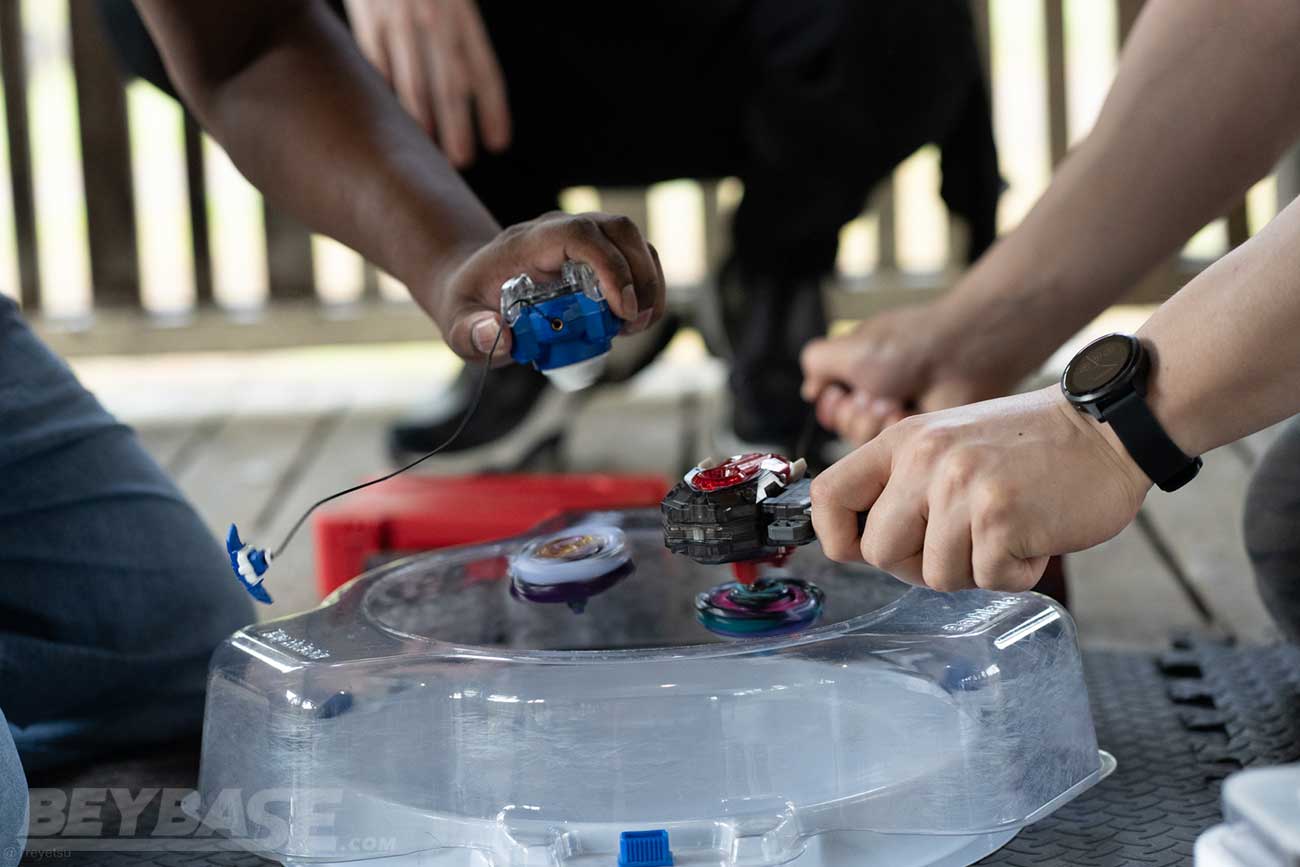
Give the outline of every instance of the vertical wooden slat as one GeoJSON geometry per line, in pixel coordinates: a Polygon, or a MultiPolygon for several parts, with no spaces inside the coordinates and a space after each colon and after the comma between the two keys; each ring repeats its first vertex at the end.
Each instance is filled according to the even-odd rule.
{"type": "Polygon", "coordinates": [[[140,305],[136,231],[125,96],[121,75],[99,19],[96,4],[88,2],[70,2],[69,10],[72,56],[76,86],[94,301],[97,306],[140,305]]]}
{"type": "Polygon", "coordinates": [[[372,263],[366,262],[364,266],[363,275],[363,285],[362,298],[369,300],[381,298],[379,283],[379,274],[378,270],[372,263]]]}
{"type": "Polygon", "coordinates": [[[1063,0],[1043,0],[1044,12],[1048,94],[1049,144],[1052,168],[1056,168],[1065,157],[1069,145],[1065,50],[1064,15],[1063,0]]]}
{"type": "Polygon", "coordinates": [[[1229,213],[1227,219],[1227,225],[1228,245],[1229,249],[1234,249],[1249,240],[1251,233],[1246,200],[1242,199],[1229,213]]]}
{"type": "Polygon", "coordinates": [[[970,7],[981,68],[985,84],[989,91],[991,104],[992,98],[992,82],[991,39],[989,0],[971,0],[970,7]]]}
{"type": "Polygon", "coordinates": [[[1289,205],[1300,193],[1300,144],[1292,146],[1280,159],[1276,168],[1276,211],[1280,211],[1289,205]]]}
{"type": "Polygon", "coordinates": [[[646,188],[604,188],[599,191],[602,211],[628,217],[634,222],[644,235],[649,235],[649,214],[646,188]]]}
{"type": "MultiPolygon", "coordinates": [[[[994,95],[992,77],[992,50],[989,0],[968,0],[982,77],[991,112],[994,95]]],[[[968,265],[969,235],[969,226],[961,219],[949,213],[948,224],[949,229],[948,236],[947,265],[950,269],[962,270],[968,265]]]]}
{"type": "Polygon", "coordinates": [[[187,111],[184,116],[184,140],[188,201],[192,235],[193,260],[195,272],[196,304],[201,307],[209,305],[213,302],[214,288],[208,219],[205,163],[201,128],[193,116],[187,111]]]}
{"type": "Polygon", "coordinates": [[[310,232],[298,221],[264,204],[269,292],[272,300],[301,299],[315,298],[310,232]]]}
{"type": "Polygon", "coordinates": [[[897,243],[895,193],[895,187],[892,177],[880,183],[873,197],[877,219],[878,257],[878,270],[893,270],[897,268],[897,243]]]}
{"type": "Polygon", "coordinates": [[[1119,46],[1123,46],[1137,19],[1144,5],[1145,0],[1117,0],[1117,25],[1119,46]]]}
{"type": "Polygon", "coordinates": [[[729,252],[729,235],[727,231],[727,221],[721,210],[719,202],[719,182],[711,180],[700,182],[703,205],[703,245],[704,263],[706,274],[717,274],[723,263],[729,252]]]}
{"type": "Polygon", "coordinates": [[[20,301],[28,311],[34,311],[39,305],[40,284],[29,126],[25,53],[20,0],[0,0],[0,70],[3,80],[10,168],[10,177],[20,278],[20,301]]]}

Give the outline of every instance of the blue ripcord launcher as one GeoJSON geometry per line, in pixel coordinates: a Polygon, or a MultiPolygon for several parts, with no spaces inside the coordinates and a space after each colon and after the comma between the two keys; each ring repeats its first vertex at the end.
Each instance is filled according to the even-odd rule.
{"type": "Polygon", "coordinates": [[[559,280],[539,283],[524,273],[506,282],[501,290],[501,313],[513,336],[512,359],[521,364],[530,364],[545,375],[561,391],[578,391],[595,383],[604,370],[606,357],[622,324],[603,298],[593,270],[586,264],[569,260],[563,263],[559,280]]]}
{"type": "MultiPolygon", "coordinates": [[[[518,363],[532,365],[563,391],[577,391],[594,384],[604,370],[605,358],[622,326],[602,296],[593,268],[583,263],[570,260],[563,263],[559,280],[539,283],[524,273],[504,283],[501,292],[501,313],[513,336],[512,358],[518,363]]],[[[266,605],[273,601],[263,583],[273,558],[272,551],[242,542],[236,525],[230,525],[225,544],[232,572],[253,598],[266,605]]]]}
{"type": "Polygon", "coordinates": [[[263,582],[272,561],[272,552],[242,542],[236,525],[232,523],[226,536],[226,548],[233,572],[243,586],[255,600],[264,604],[271,604],[272,600],[263,582]]]}

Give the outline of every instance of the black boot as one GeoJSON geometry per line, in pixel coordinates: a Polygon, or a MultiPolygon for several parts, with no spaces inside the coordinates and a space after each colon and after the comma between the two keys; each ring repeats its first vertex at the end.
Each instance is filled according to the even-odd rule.
{"type": "MultiPolygon", "coordinates": [[[[732,396],[731,430],[736,442],[731,448],[767,447],[793,457],[804,457],[815,463],[815,453],[827,440],[812,416],[812,407],[801,399],[802,373],[799,354],[807,341],[824,335],[827,328],[820,283],[816,277],[781,278],[769,275],[747,275],[732,262],[723,269],[718,283],[719,305],[733,364],[730,380],[732,396]],[[796,455],[800,449],[809,453],[796,455]]],[[[727,445],[723,436],[718,445],[727,445]]]]}
{"type": "MultiPolygon", "coordinates": [[[[509,441],[503,455],[526,452],[539,440],[554,434],[562,424],[563,416],[564,395],[549,387],[544,377],[529,366],[509,365],[490,372],[478,407],[455,441],[444,450],[443,454],[461,454],[509,441]]],[[[431,407],[396,422],[389,430],[389,449],[394,463],[405,463],[440,446],[456,431],[470,405],[482,374],[482,365],[467,364],[431,407]]],[[[492,458],[501,458],[494,447],[492,458]]]]}

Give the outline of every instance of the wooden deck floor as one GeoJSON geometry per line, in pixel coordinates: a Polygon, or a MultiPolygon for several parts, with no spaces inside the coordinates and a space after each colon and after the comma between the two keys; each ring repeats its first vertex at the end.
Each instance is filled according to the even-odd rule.
{"type": "MultiPolygon", "coordinates": [[[[318,497],[389,468],[383,437],[388,424],[414,404],[427,400],[455,366],[442,354],[426,349],[403,352],[390,349],[281,357],[279,362],[231,358],[219,363],[167,360],[146,376],[143,399],[139,372],[125,381],[117,370],[93,367],[79,371],[109,407],[138,429],[145,445],[174,476],[216,534],[236,520],[248,538],[277,541],[303,508],[318,497]],[[338,371],[320,379],[320,365],[338,371]]],[[[1243,494],[1254,464],[1271,438],[1268,432],[1207,455],[1201,479],[1178,495],[1151,494],[1138,521],[1110,542],[1066,559],[1074,613],[1087,644],[1136,647],[1164,645],[1170,632],[1193,630],[1264,642],[1277,634],[1256,595],[1241,540],[1243,494]]],[[[723,394],[723,371],[696,348],[677,349],[626,385],[593,390],[570,417],[564,443],[554,461],[573,470],[652,471],[675,475],[711,449],[710,428],[723,394]]],[[[314,557],[310,533],[302,533],[276,567],[276,605],[262,611],[268,618],[315,604],[314,557]]],[[[459,472],[470,468],[450,458],[435,465],[434,472],[459,472]]]]}

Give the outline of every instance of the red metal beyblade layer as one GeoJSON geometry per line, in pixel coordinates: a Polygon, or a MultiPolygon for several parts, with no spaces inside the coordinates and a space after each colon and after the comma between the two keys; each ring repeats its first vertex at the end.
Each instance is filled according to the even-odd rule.
{"type": "Polygon", "coordinates": [[[782,456],[771,453],[759,453],[755,452],[732,456],[722,463],[714,464],[703,462],[685,475],[684,480],[694,491],[706,493],[732,488],[754,480],[759,474],[766,471],[774,473],[783,484],[789,483],[792,473],[791,461],[782,456]]]}

